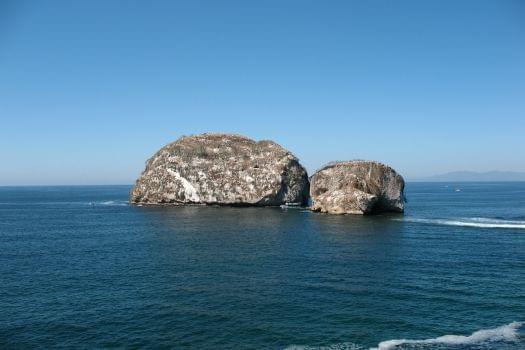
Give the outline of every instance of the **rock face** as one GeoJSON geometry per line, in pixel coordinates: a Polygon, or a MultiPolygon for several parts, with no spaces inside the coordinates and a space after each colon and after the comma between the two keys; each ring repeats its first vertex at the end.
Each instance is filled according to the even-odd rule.
{"type": "Polygon", "coordinates": [[[157,204],[207,204],[232,205],[270,206],[293,203],[303,205],[307,205],[309,186],[307,172],[299,163],[297,158],[279,145],[271,141],[262,141],[256,142],[243,136],[230,134],[202,134],[194,136],[183,137],[159,150],[146,164],[146,168],[137,181],[131,192],[130,203],[157,204]]]}
{"type": "Polygon", "coordinates": [[[348,161],[329,164],[314,174],[311,178],[310,193],[312,202],[311,210],[335,214],[367,214],[383,212],[404,212],[404,180],[397,172],[390,167],[377,162],[363,161],[348,161]]]}

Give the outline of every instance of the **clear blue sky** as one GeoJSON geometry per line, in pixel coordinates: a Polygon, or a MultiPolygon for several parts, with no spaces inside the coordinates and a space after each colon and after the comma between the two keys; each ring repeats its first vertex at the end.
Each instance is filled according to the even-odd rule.
{"type": "Polygon", "coordinates": [[[283,1],[0,1],[0,6],[0,185],[31,184],[108,184],[131,183],[143,169],[145,160],[163,145],[183,135],[219,131],[237,132],[256,139],[272,139],[294,152],[310,172],[328,161],[355,158],[377,160],[390,164],[408,179],[455,170],[504,170],[525,171],[525,1],[283,1]]]}

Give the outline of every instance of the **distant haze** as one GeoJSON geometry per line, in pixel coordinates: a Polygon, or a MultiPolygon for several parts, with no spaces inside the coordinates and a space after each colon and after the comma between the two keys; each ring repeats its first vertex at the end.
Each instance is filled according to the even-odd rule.
{"type": "Polygon", "coordinates": [[[443,174],[427,177],[426,178],[412,179],[412,181],[424,181],[447,182],[455,182],[453,181],[462,182],[462,181],[469,182],[473,182],[477,181],[481,182],[496,181],[525,181],[525,172],[496,171],[483,172],[463,171],[456,171],[443,174]]]}

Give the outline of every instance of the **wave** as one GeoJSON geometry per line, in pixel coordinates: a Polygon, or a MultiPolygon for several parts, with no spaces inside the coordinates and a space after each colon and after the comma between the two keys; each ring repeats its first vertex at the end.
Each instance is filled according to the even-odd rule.
{"type": "Polygon", "coordinates": [[[126,201],[122,200],[111,200],[107,201],[91,202],[87,203],[92,206],[127,206],[130,204],[126,201]]]}
{"type": "Polygon", "coordinates": [[[462,218],[440,219],[414,218],[407,217],[403,219],[396,219],[396,220],[409,222],[429,224],[439,225],[456,226],[470,227],[485,228],[504,228],[521,229],[525,229],[525,221],[519,220],[509,220],[486,218],[475,217],[471,218],[462,218]]]}
{"type": "Polygon", "coordinates": [[[348,342],[346,343],[342,343],[334,344],[326,346],[322,346],[316,347],[318,346],[293,345],[286,347],[285,350],[363,350],[364,348],[354,343],[348,342]]]}
{"type": "Polygon", "coordinates": [[[480,330],[475,332],[468,336],[456,335],[446,335],[435,338],[420,340],[403,339],[389,340],[379,343],[377,348],[373,348],[369,350],[391,350],[403,345],[448,345],[453,346],[478,345],[486,343],[499,342],[514,342],[518,341],[518,329],[524,324],[521,322],[512,322],[512,323],[491,329],[480,330]]]}
{"type": "MultiPolygon", "coordinates": [[[[369,350],[389,350],[402,349],[408,347],[412,349],[428,349],[436,348],[443,349],[443,347],[467,347],[474,346],[478,347],[489,343],[505,342],[506,343],[516,343],[520,341],[519,329],[523,326],[523,322],[513,322],[496,328],[479,330],[467,336],[461,335],[446,335],[435,338],[424,339],[420,340],[408,339],[393,339],[380,342],[377,347],[369,348],[369,350]]],[[[366,348],[350,342],[346,342],[324,346],[315,346],[293,345],[286,347],[285,350],[363,350],[366,348]]]]}

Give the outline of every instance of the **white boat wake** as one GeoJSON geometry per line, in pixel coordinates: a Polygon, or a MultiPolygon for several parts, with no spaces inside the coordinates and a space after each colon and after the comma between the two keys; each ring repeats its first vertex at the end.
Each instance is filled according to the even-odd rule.
{"type": "Polygon", "coordinates": [[[401,219],[397,219],[400,221],[428,224],[438,225],[455,226],[470,227],[485,228],[502,228],[521,229],[525,229],[525,221],[517,220],[507,220],[487,218],[476,217],[470,218],[453,218],[447,219],[419,218],[408,217],[401,219]]]}

